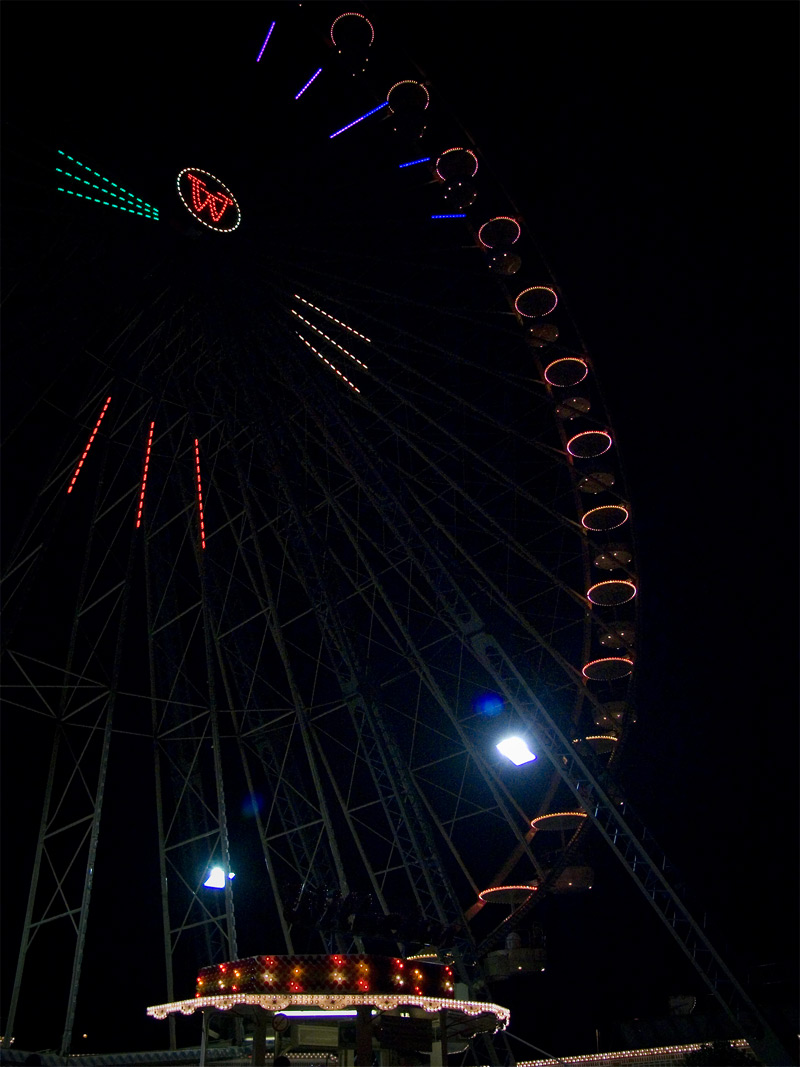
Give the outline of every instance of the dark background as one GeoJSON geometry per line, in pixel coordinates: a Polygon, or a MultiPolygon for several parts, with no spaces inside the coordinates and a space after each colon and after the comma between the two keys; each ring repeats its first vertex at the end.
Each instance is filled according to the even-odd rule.
{"type": "MultiPolygon", "coordinates": [[[[761,994],[793,1004],[797,951],[797,178],[797,7],[787,3],[493,3],[378,3],[368,10],[379,31],[396,33],[431,83],[457,113],[538,238],[592,355],[613,418],[633,504],[642,613],[636,679],[637,723],[620,774],[632,798],[687,880],[739,971],[784,977],[761,994]]],[[[26,134],[54,147],[68,143],[107,173],[145,179],[161,165],[174,172],[170,146],[184,109],[211,99],[253,109],[253,134],[277,158],[253,101],[237,99],[232,90],[243,63],[252,63],[279,4],[31,4],[8,1],[3,8],[4,137],[26,134]]],[[[496,999],[516,1009],[510,1030],[541,1047],[568,1055],[600,1048],[621,1047],[616,1021],[665,1015],[667,995],[702,990],[623,872],[601,860],[596,894],[553,903],[547,916],[549,959],[546,974],[498,989],[496,999]]],[[[6,852],[1,883],[8,926],[2,949],[6,982],[15,958],[20,917],[15,882],[28,876],[6,852]]],[[[5,217],[19,247],[19,190],[4,182],[5,217]]],[[[110,914],[108,932],[124,941],[127,916],[110,914]]],[[[5,259],[6,280],[40,263],[5,259]]],[[[144,1020],[132,1041],[152,1044],[153,1023],[144,1020]]],[[[17,781],[6,772],[3,786],[17,800],[17,781]]]]}

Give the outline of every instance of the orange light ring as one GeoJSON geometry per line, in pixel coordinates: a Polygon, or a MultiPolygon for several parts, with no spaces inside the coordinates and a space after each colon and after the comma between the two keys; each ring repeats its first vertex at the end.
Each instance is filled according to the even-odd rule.
{"type": "Polygon", "coordinates": [[[561,357],[547,365],[544,371],[544,376],[548,383],[556,387],[561,388],[571,387],[578,384],[586,378],[589,372],[588,364],[581,357],[561,357]],[[565,362],[573,362],[582,364],[584,368],[584,373],[578,380],[566,383],[562,386],[560,383],[554,382],[548,377],[548,371],[556,365],[565,362]]]}
{"type": "Polygon", "coordinates": [[[567,449],[569,453],[577,458],[593,458],[606,452],[610,449],[613,443],[613,439],[607,431],[595,430],[589,430],[578,433],[567,441],[567,449]],[[580,453],[573,452],[570,446],[579,438],[590,436],[604,437],[608,442],[605,448],[598,452],[583,457],[580,453]]]}
{"type": "Polygon", "coordinates": [[[501,885],[488,888],[479,892],[478,895],[479,899],[485,902],[489,902],[484,895],[499,890],[505,891],[514,890],[521,890],[526,891],[530,894],[538,890],[538,885],[501,885]]]}
{"type": "Polygon", "coordinates": [[[634,582],[627,579],[611,579],[593,584],[587,591],[586,596],[593,604],[599,603],[593,600],[591,595],[594,590],[600,587],[609,585],[628,586],[632,591],[629,597],[624,601],[620,601],[616,603],[626,603],[635,597],[637,593],[637,588],[634,582]]]}
{"type": "Polygon", "coordinates": [[[537,824],[546,820],[560,817],[569,816],[583,818],[587,818],[587,812],[580,810],[566,811],[548,813],[538,816],[531,820],[530,826],[538,829],[537,824]]]}
{"type": "Polygon", "coordinates": [[[581,520],[581,524],[587,529],[598,531],[602,530],[615,529],[624,524],[629,519],[629,513],[626,507],[614,504],[612,505],[602,505],[591,509],[584,514],[581,520]],[[617,510],[624,512],[624,517],[617,523],[613,526],[594,527],[587,524],[586,519],[595,512],[617,510]]]}
{"type": "Polygon", "coordinates": [[[514,306],[517,313],[524,317],[531,318],[538,318],[551,313],[557,305],[558,299],[556,292],[549,286],[538,285],[529,287],[518,294],[514,302],[514,306]],[[553,303],[549,310],[538,315],[531,315],[521,310],[518,305],[519,299],[526,294],[536,290],[547,291],[551,293],[553,298],[553,303]]]}
{"type": "Polygon", "coordinates": [[[596,664],[607,663],[623,663],[629,666],[631,671],[632,671],[634,664],[632,660],[626,657],[604,657],[589,662],[583,667],[582,672],[584,677],[589,678],[589,675],[586,673],[589,668],[596,664]]]}

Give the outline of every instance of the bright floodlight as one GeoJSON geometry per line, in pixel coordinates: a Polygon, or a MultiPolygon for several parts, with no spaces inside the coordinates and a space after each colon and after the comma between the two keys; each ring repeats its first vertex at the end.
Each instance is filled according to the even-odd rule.
{"type": "Polygon", "coordinates": [[[516,737],[511,737],[500,742],[496,746],[501,753],[518,766],[528,763],[536,759],[535,754],[531,752],[526,742],[520,738],[516,737]]]}
{"type": "MultiPolygon", "coordinates": [[[[211,870],[207,879],[204,883],[204,887],[219,889],[224,888],[226,880],[224,870],[220,867],[215,867],[211,870]]],[[[232,879],[236,876],[232,871],[228,875],[228,879],[232,879]]]]}

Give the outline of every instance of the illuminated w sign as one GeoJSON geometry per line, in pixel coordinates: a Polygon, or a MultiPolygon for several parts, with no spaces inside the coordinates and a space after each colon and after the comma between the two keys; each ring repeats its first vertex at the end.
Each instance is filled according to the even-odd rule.
{"type": "Polygon", "coordinates": [[[237,228],[241,219],[238,203],[227,188],[212,174],[198,168],[185,168],[178,176],[178,191],[184,205],[191,214],[205,226],[218,232],[229,232],[237,228]]]}

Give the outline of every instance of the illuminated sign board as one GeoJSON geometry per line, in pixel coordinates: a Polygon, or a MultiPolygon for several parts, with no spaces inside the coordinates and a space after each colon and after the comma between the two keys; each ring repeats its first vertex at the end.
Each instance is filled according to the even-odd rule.
{"type": "Polygon", "coordinates": [[[196,167],[186,167],[177,176],[177,187],[180,198],[186,208],[194,218],[208,228],[220,233],[231,232],[239,226],[241,217],[239,205],[229,189],[217,178],[209,172],[196,167]]]}

